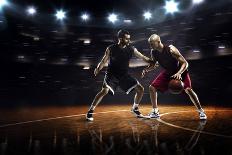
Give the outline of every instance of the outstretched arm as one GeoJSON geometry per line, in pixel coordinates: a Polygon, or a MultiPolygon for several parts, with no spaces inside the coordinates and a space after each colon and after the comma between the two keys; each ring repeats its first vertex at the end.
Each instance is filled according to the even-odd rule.
{"type": "Polygon", "coordinates": [[[151,59],[145,56],[141,53],[135,48],[134,49],[134,53],[136,57],[143,59],[143,61],[144,61],[150,64],[155,64],[155,62],[151,59]]]}
{"type": "Polygon", "coordinates": [[[151,53],[151,59],[154,63],[155,62],[155,64],[151,64],[144,68],[142,72],[141,78],[143,78],[147,72],[149,72],[157,68],[159,65],[158,61],[155,61],[152,54],[152,51],[151,53]]]}
{"type": "Polygon", "coordinates": [[[183,79],[181,77],[181,75],[188,67],[188,63],[185,59],[181,54],[179,51],[175,46],[171,45],[168,47],[170,47],[170,51],[173,57],[176,58],[181,65],[181,66],[177,73],[172,76],[174,78],[179,80],[183,79]]]}
{"type": "Polygon", "coordinates": [[[109,48],[107,48],[104,55],[102,59],[99,63],[94,71],[94,75],[97,76],[97,75],[107,62],[109,58],[110,54],[110,52],[109,48]]]}
{"type": "Polygon", "coordinates": [[[155,64],[151,64],[149,65],[145,68],[143,69],[147,72],[149,72],[155,69],[159,66],[159,63],[157,61],[155,64]]]}

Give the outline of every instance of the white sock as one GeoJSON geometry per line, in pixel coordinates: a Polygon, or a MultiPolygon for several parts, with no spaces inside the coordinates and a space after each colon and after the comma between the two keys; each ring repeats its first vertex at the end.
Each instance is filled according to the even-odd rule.
{"type": "Polygon", "coordinates": [[[96,109],[95,108],[95,106],[91,106],[89,109],[89,111],[92,110],[96,109]]]}
{"type": "Polygon", "coordinates": [[[154,108],[153,107],[152,112],[157,113],[159,112],[158,108],[154,108]]]}
{"type": "Polygon", "coordinates": [[[198,109],[199,112],[203,112],[205,111],[201,108],[202,109],[198,109]]]}
{"type": "Polygon", "coordinates": [[[134,103],[132,108],[134,109],[140,105],[138,104],[136,104],[134,103]]]}

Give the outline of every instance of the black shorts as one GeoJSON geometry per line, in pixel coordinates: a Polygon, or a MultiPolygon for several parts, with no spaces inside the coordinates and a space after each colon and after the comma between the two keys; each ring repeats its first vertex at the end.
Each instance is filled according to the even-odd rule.
{"type": "Polygon", "coordinates": [[[110,89],[110,94],[113,95],[114,95],[115,92],[118,86],[124,91],[125,91],[127,95],[128,94],[138,85],[138,81],[134,78],[132,77],[128,74],[124,74],[119,76],[115,76],[114,74],[107,72],[106,72],[103,84],[103,87],[106,87],[110,89]]]}

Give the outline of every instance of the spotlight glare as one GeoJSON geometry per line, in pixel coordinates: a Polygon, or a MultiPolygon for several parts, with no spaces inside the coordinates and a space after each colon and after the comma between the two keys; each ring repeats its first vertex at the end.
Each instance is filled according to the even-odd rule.
{"type": "Polygon", "coordinates": [[[166,13],[170,13],[173,14],[174,12],[178,12],[179,11],[178,7],[179,3],[178,3],[173,0],[169,0],[171,1],[166,1],[165,4],[164,8],[166,9],[166,13]]]}
{"type": "Polygon", "coordinates": [[[193,5],[194,4],[198,4],[203,2],[205,0],[192,0],[193,5]]]}
{"type": "Polygon", "coordinates": [[[20,59],[24,59],[26,57],[23,55],[18,55],[17,58],[20,59]]]}
{"type": "Polygon", "coordinates": [[[7,0],[0,0],[0,9],[4,6],[8,4],[7,0]]]}
{"type": "Polygon", "coordinates": [[[127,24],[131,24],[132,22],[133,21],[129,19],[125,19],[123,22],[127,24]]]}
{"type": "Polygon", "coordinates": [[[89,70],[91,68],[88,66],[84,66],[83,69],[85,70],[89,70]]]}
{"type": "Polygon", "coordinates": [[[47,59],[45,58],[39,58],[40,61],[45,61],[47,59]]]}
{"type": "Polygon", "coordinates": [[[225,49],[225,45],[220,45],[219,44],[218,49],[225,49]]]}
{"type": "Polygon", "coordinates": [[[200,50],[196,49],[192,51],[195,53],[200,53],[200,50]]]}
{"type": "Polygon", "coordinates": [[[152,16],[152,15],[148,10],[146,13],[145,11],[143,15],[145,19],[146,20],[150,20],[152,16]]]}
{"type": "Polygon", "coordinates": [[[34,15],[36,13],[36,9],[34,7],[30,7],[27,9],[27,13],[30,15],[34,15]]]}
{"type": "Polygon", "coordinates": [[[86,39],[82,42],[86,45],[87,45],[91,43],[91,40],[90,39],[86,39]]]}
{"type": "Polygon", "coordinates": [[[85,21],[89,20],[89,15],[85,13],[84,14],[83,13],[81,17],[83,21],[85,21]]]}
{"type": "Polygon", "coordinates": [[[60,10],[56,12],[56,15],[55,15],[58,20],[64,20],[62,19],[66,18],[66,12],[62,11],[64,10],[60,10]]]}
{"type": "Polygon", "coordinates": [[[117,15],[112,13],[112,15],[111,13],[108,17],[108,20],[113,23],[115,23],[118,19],[117,20],[117,15]]]}

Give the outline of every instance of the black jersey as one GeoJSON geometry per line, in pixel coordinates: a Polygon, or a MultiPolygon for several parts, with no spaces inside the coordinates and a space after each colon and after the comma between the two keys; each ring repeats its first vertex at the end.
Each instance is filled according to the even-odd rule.
{"type": "Polygon", "coordinates": [[[130,45],[129,45],[124,48],[121,47],[117,44],[113,44],[108,47],[110,52],[110,57],[107,72],[113,73],[114,74],[121,75],[127,73],[128,73],[129,66],[129,62],[132,57],[134,51],[134,47],[130,45]]]}
{"type": "Polygon", "coordinates": [[[178,60],[175,59],[172,55],[170,51],[170,47],[166,45],[164,45],[162,52],[160,52],[156,50],[152,50],[151,53],[151,54],[155,61],[159,61],[158,62],[161,66],[162,67],[168,71],[168,72],[173,73],[177,72],[179,70],[180,66],[178,60]]]}

